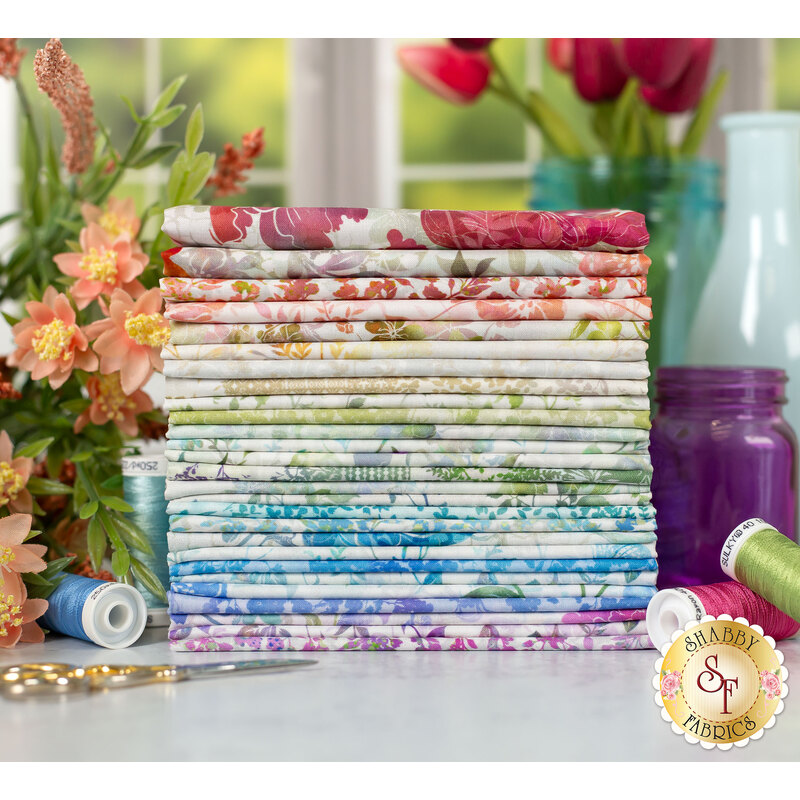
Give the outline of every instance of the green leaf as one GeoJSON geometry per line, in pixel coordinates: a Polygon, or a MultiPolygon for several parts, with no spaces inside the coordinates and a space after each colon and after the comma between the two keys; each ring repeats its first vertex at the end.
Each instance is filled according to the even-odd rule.
{"type": "Polygon", "coordinates": [[[146,565],[136,558],[131,555],[131,567],[134,577],[145,589],[165,603],[167,602],[167,598],[165,589],[156,575],[146,565]]]}
{"type": "Polygon", "coordinates": [[[531,89],[528,94],[528,103],[527,107],[531,118],[539,129],[546,141],[554,147],[561,155],[576,158],[585,157],[587,154],[581,142],[565,118],[546,100],[541,92],[531,89]]]}
{"type": "Polygon", "coordinates": [[[723,70],[716,77],[711,86],[701,100],[689,125],[683,140],[680,146],[679,151],[682,156],[695,156],[701,145],[712,120],[716,106],[727,84],[729,77],[728,71],[723,70]]]}
{"type": "Polygon", "coordinates": [[[122,101],[126,104],[134,121],[139,125],[143,124],[144,120],[139,116],[133,104],[130,99],[125,96],[121,96],[122,101]]]}
{"type": "Polygon", "coordinates": [[[179,91],[187,79],[186,74],[173,80],[162,92],[157,99],[153,109],[153,114],[162,111],[168,107],[179,91]]]}
{"type": "Polygon", "coordinates": [[[36,458],[55,440],[53,436],[37,440],[19,449],[14,453],[15,457],[36,458]]]}
{"type": "Polygon", "coordinates": [[[22,217],[22,212],[13,212],[0,216],[0,226],[1,226],[9,222],[22,217]]]}
{"type": "Polygon", "coordinates": [[[192,112],[187,124],[185,138],[185,147],[187,152],[192,156],[196,154],[202,141],[204,134],[204,121],[202,105],[198,103],[192,112]]]}
{"type": "Polygon", "coordinates": [[[29,586],[37,585],[38,586],[47,586],[51,583],[47,579],[36,573],[23,573],[23,579],[26,585],[29,586]]]}
{"type": "Polygon", "coordinates": [[[74,463],[82,463],[92,458],[93,457],[93,453],[89,451],[84,451],[73,454],[70,459],[74,463]]]}
{"type": "Polygon", "coordinates": [[[609,146],[612,138],[612,121],[614,110],[614,102],[605,101],[594,104],[594,112],[592,118],[592,126],[593,130],[597,136],[605,145],[609,146]]]}
{"type": "Polygon", "coordinates": [[[631,120],[634,115],[634,106],[639,87],[638,81],[628,80],[615,103],[611,123],[611,150],[613,155],[618,157],[631,154],[625,151],[630,135],[631,120]]]}
{"type": "Polygon", "coordinates": [[[72,494],[73,488],[57,481],[34,476],[29,479],[27,485],[27,489],[34,495],[63,495],[72,494]]]}
{"type": "Polygon", "coordinates": [[[116,473],[118,474],[113,475],[101,483],[100,487],[107,490],[116,490],[121,488],[123,484],[123,478],[121,473],[116,473]]]}
{"type": "Polygon", "coordinates": [[[166,143],[152,148],[144,153],[129,166],[133,169],[142,169],[166,158],[176,151],[180,145],[176,143],[166,143]]]}
{"type": "Polygon", "coordinates": [[[130,569],[131,561],[130,555],[126,549],[115,550],[112,555],[111,561],[112,569],[115,575],[121,577],[127,574],[130,569]]]}
{"type": "Polygon", "coordinates": [[[653,154],[662,158],[669,158],[669,145],[667,129],[667,116],[648,106],[639,109],[641,113],[645,128],[649,145],[649,151],[653,154]]]}
{"type": "Polygon", "coordinates": [[[80,519],[84,520],[94,516],[98,512],[99,504],[97,500],[90,500],[81,507],[79,514],[80,519]]]}
{"type": "Polygon", "coordinates": [[[99,570],[107,549],[107,542],[105,533],[102,525],[98,517],[94,516],[90,520],[87,532],[87,545],[92,566],[95,571],[99,570]]]}
{"type": "Polygon", "coordinates": [[[180,104],[166,109],[151,115],[148,120],[151,125],[158,128],[162,128],[167,127],[176,121],[186,109],[186,105],[180,104]]]}
{"type": "Polygon", "coordinates": [[[91,401],[86,398],[73,398],[73,399],[65,401],[60,404],[60,408],[68,412],[78,414],[83,412],[90,405],[91,401]]]}
{"type": "Polygon", "coordinates": [[[200,152],[194,159],[194,164],[189,172],[186,180],[181,198],[181,203],[187,203],[194,199],[196,196],[205,185],[213,169],[215,160],[214,156],[210,153],[206,152],[200,152]]]}
{"type": "Polygon", "coordinates": [[[122,498],[110,495],[104,495],[100,497],[100,501],[106,506],[115,510],[129,513],[134,511],[133,507],[122,498]]]}
{"type": "Polygon", "coordinates": [[[5,320],[8,324],[8,325],[12,327],[18,323],[20,319],[6,312],[0,312],[5,320]]]}
{"type": "Polygon", "coordinates": [[[177,205],[177,198],[181,191],[191,161],[190,157],[186,151],[182,150],[176,157],[171,169],[167,185],[167,195],[168,205],[177,205]]]}
{"type": "Polygon", "coordinates": [[[119,533],[125,542],[136,550],[152,556],[153,550],[145,532],[128,518],[120,517],[115,517],[115,522],[119,533]]]}

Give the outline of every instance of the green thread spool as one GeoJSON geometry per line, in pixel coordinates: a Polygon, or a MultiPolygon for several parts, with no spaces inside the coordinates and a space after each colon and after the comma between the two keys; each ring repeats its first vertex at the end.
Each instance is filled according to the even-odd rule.
{"type": "MultiPolygon", "coordinates": [[[[134,509],[130,516],[146,535],[153,551],[152,555],[136,551],[135,556],[151,569],[165,588],[169,586],[167,555],[168,550],[167,537],[169,526],[165,496],[166,474],[167,465],[163,445],[157,448],[141,442],[142,455],[122,457],[123,490],[125,499],[134,509]]],[[[161,599],[153,595],[137,581],[133,582],[144,597],[147,607],[147,625],[152,628],[169,625],[168,610],[161,599]]]]}
{"type": "Polygon", "coordinates": [[[729,535],[721,551],[720,562],[723,571],[730,577],[746,586],[795,620],[800,621],[800,547],[762,519],[753,518],[744,522],[729,535]]]}

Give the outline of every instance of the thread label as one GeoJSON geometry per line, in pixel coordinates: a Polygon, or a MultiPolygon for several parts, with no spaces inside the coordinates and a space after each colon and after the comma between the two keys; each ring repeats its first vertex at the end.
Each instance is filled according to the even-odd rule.
{"type": "Polygon", "coordinates": [[[699,743],[705,748],[730,749],[733,745],[742,746],[751,738],[760,738],[764,730],[774,724],[776,715],[783,709],[783,697],[789,692],[786,683],[788,675],[772,639],[764,636],[759,628],[752,628],[743,620],[734,620],[723,616],[717,619],[706,616],[700,623],[690,622],[679,637],[663,649],[664,657],[656,661],[656,676],[653,681],[657,703],[662,709],[662,718],[671,723],[674,732],[683,735],[689,743],[699,743]]]}
{"type": "Polygon", "coordinates": [[[130,476],[150,475],[161,476],[165,476],[167,471],[167,461],[165,456],[127,456],[122,458],[121,466],[123,475],[130,476]]]}

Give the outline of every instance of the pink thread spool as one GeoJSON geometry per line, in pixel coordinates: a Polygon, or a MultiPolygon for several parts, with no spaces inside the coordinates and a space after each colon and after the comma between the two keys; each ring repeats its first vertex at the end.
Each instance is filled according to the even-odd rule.
{"type": "Polygon", "coordinates": [[[743,617],[751,624],[758,624],[766,634],[778,640],[790,637],[800,630],[800,624],[745,586],[735,581],[670,589],[659,591],[651,600],[647,609],[646,620],[649,637],[657,649],[670,642],[673,633],[692,621],[698,621],[706,615],[717,617],[722,614],[727,614],[734,618],[743,617]]]}

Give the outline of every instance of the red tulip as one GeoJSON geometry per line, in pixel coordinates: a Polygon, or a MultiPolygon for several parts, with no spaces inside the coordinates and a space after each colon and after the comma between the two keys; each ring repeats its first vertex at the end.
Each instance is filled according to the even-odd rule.
{"type": "Polygon", "coordinates": [[[688,65],[691,55],[692,40],[687,38],[642,39],[628,38],[622,40],[620,51],[622,65],[630,75],[637,78],[645,85],[662,89],[670,87],[678,80],[688,65]]]}
{"type": "Polygon", "coordinates": [[[456,48],[466,51],[473,51],[486,49],[494,40],[494,38],[477,38],[471,39],[467,38],[463,39],[459,38],[450,38],[449,40],[456,48]]]}
{"type": "Polygon", "coordinates": [[[620,94],[627,80],[627,76],[620,66],[613,40],[606,38],[579,38],[575,40],[573,78],[575,88],[584,99],[590,102],[614,99],[620,94]]]}
{"type": "Polygon", "coordinates": [[[547,58],[551,65],[558,71],[569,74],[572,70],[574,62],[575,40],[571,38],[548,38],[547,43],[546,52],[547,58]]]}
{"type": "Polygon", "coordinates": [[[455,104],[468,104],[475,101],[485,89],[488,83],[491,70],[487,59],[482,53],[466,52],[450,45],[405,46],[398,50],[398,58],[401,65],[410,76],[438,96],[455,104]]]}
{"type": "Polygon", "coordinates": [[[687,111],[697,106],[702,96],[704,85],[707,77],[714,48],[714,39],[692,39],[691,44],[691,52],[688,65],[675,83],[666,89],[658,89],[647,86],[641,88],[641,96],[650,106],[664,113],[679,113],[687,111]]]}

